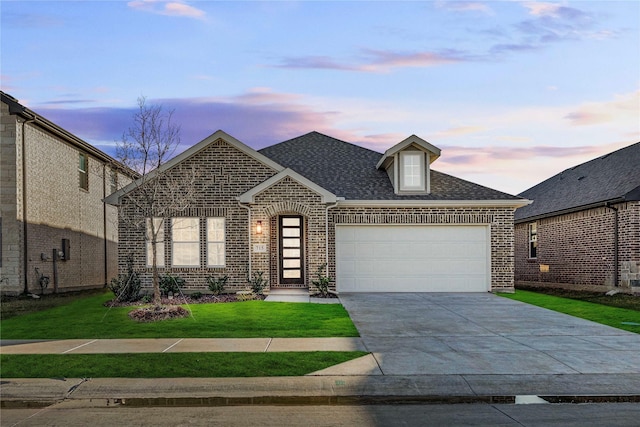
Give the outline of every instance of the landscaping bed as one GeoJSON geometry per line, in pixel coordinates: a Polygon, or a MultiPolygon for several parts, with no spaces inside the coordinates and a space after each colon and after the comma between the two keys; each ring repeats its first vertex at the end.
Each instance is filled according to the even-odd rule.
{"type": "Polygon", "coordinates": [[[528,286],[522,290],[530,291],[543,294],[583,301],[591,302],[608,306],[640,311],[640,297],[628,294],[619,293],[609,296],[602,292],[597,292],[546,287],[532,287],[528,286]]]}

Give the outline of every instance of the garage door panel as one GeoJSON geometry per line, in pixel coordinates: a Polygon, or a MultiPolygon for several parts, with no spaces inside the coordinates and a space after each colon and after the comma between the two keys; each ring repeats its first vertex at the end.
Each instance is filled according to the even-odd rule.
{"type": "Polygon", "coordinates": [[[336,259],[337,287],[340,292],[388,292],[392,291],[403,292],[471,292],[488,291],[489,285],[488,227],[483,226],[367,225],[363,226],[336,226],[336,259]]]}

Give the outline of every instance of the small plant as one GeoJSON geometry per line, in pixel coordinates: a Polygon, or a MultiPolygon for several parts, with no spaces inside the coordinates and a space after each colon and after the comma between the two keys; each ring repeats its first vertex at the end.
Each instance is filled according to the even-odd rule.
{"type": "Polygon", "coordinates": [[[215,278],[212,276],[207,277],[207,281],[209,290],[216,296],[224,292],[225,287],[229,277],[225,275],[219,278],[215,278]]]}
{"type": "Polygon", "coordinates": [[[330,277],[325,275],[325,272],[327,264],[325,263],[318,267],[316,274],[317,280],[312,281],[313,285],[315,285],[322,296],[326,296],[329,292],[329,286],[332,280],[330,277]]]}
{"type": "Polygon", "coordinates": [[[153,297],[154,296],[146,294],[148,295],[144,295],[141,300],[144,304],[148,304],[152,302],[153,301],[153,297]]]}
{"type": "Polygon", "coordinates": [[[203,295],[201,292],[195,292],[190,295],[190,296],[192,299],[197,300],[201,299],[203,295]]]}
{"type": "Polygon", "coordinates": [[[263,277],[264,271],[254,271],[252,275],[248,280],[251,286],[252,292],[257,295],[261,295],[266,285],[266,281],[263,277]]]}
{"type": "Polygon", "coordinates": [[[117,301],[128,302],[137,301],[140,297],[141,285],[141,281],[138,274],[133,269],[133,256],[129,255],[127,259],[127,273],[118,275],[118,277],[111,280],[109,287],[114,294],[117,301]]]}
{"type": "Polygon", "coordinates": [[[167,274],[160,277],[159,284],[160,289],[162,295],[167,296],[171,293],[175,295],[180,293],[180,289],[185,286],[185,280],[178,276],[172,276],[171,274],[167,274]]]}

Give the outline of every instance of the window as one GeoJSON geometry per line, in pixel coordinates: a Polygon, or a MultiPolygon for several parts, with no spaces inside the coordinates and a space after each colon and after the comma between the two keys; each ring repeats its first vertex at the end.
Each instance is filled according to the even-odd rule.
{"type": "Polygon", "coordinates": [[[153,218],[153,224],[151,218],[148,218],[146,225],[146,239],[147,267],[153,267],[153,249],[152,244],[154,231],[156,234],[156,266],[160,267],[164,267],[165,263],[164,238],[164,222],[162,218],[153,218]]]}
{"type": "Polygon", "coordinates": [[[200,249],[199,218],[172,218],[172,265],[180,267],[196,267],[200,266],[200,249]]]}
{"type": "Polygon", "coordinates": [[[207,218],[207,267],[225,267],[225,218],[207,218]]]}
{"type": "Polygon", "coordinates": [[[84,153],[79,153],[79,162],[78,166],[79,176],[79,186],[81,189],[88,190],[89,185],[88,174],[88,156],[84,153]]]}
{"type": "Polygon", "coordinates": [[[421,152],[402,152],[400,155],[400,191],[425,191],[425,155],[421,152]]]}
{"type": "Polygon", "coordinates": [[[529,252],[529,258],[537,258],[537,223],[529,223],[528,226],[528,230],[529,252]]]}

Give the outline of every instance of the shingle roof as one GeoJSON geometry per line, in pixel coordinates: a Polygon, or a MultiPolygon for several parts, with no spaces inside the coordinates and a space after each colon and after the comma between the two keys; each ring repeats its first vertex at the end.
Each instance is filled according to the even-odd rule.
{"type": "Polygon", "coordinates": [[[518,209],[515,215],[516,221],[523,221],[529,219],[543,217],[570,210],[577,210],[597,204],[621,200],[640,200],[640,142],[566,170],[521,193],[520,196],[535,201],[531,205],[518,209]]]}
{"type": "Polygon", "coordinates": [[[415,195],[407,196],[395,194],[392,184],[386,172],[375,167],[383,154],[315,132],[312,132],[259,150],[259,152],[280,164],[297,172],[340,197],[350,200],[519,200],[520,198],[442,173],[431,170],[431,193],[426,195],[415,195]]]}

